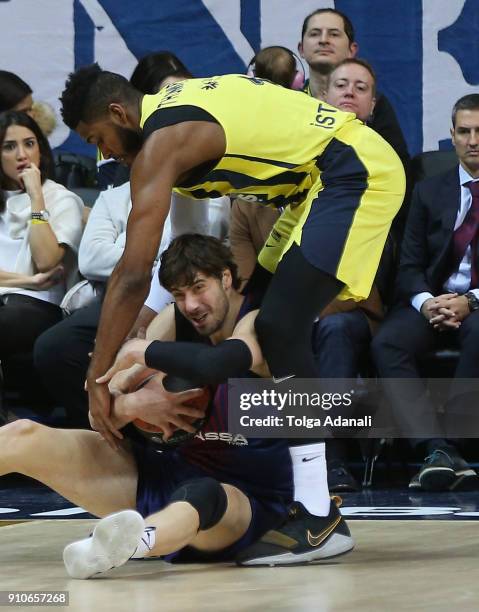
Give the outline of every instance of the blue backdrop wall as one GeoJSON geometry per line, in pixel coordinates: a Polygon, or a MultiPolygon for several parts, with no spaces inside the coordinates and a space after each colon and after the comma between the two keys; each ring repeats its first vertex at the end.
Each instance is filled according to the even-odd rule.
{"type": "MultiPolygon", "coordinates": [[[[449,147],[450,110],[455,100],[466,93],[479,92],[479,0],[319,0],[109,0],[0,0],[0,39],[2,43],[1,68],[15,71],[32,85],[37,99],[48,101],[58,113],[58,98],[68,73],[79,66],[97,61],[105,68],[119,72],[129,77],[138,59],[148,52],[167,49],[177,54],[196,76],[204,76],[243,71],[254,53],[262,46],[280,44],[296,49],[304,16],[316,8],[335,7],[349,15],[355,26],[360,56],[369,60],[377,71],[380,89],[388,95],[396,110],[412,154],[425,150],[449,147]]],[[[52,144],[71,150],[84,150],[83,144],[60,123],[52,137],[52,144]]]]}

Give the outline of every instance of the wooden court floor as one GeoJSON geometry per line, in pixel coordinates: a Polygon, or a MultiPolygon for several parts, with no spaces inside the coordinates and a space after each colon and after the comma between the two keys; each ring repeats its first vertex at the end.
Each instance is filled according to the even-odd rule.
{"type": "Polygon", "coordinates": [[[265,611],[324,612],[335,611],[348,612],[445,611],[477,612],[479,608],[479,530],[477,521],[353,521],[349,523],[356,542],[356,550],[329,563],[286,568],[241,568],[225,565],[170,565],[160,561],[132,561],[102,577],[83,581],[68,579],[62,561],[62,548],[72,540],[85,537],[95,522],[91,520],[44,520],[5,524],[0,529],[0,590],[64,590],[69,592],[69,606],[49,609],[89,612],[99,610],[134,612],[237,611],[258,610],[265,611]]]}

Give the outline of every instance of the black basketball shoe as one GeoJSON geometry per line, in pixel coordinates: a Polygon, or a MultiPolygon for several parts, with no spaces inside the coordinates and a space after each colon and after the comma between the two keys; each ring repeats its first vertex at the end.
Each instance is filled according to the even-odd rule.
{"type": "Polygon", "coordinates": [[[344,463],[337,461],[329,463],[327,471],[328,475],[328,486],[330,493],[355,492],[360,491],[361,487],[344,463]]]}
{"type": "Polygon", "coordinates": [[[239,553],[236,559],[237,564],[243,566],[262,566],[289,565],[305,563],[327,559],[349,552],[355,546],[347,525],[339,511],[334,497],[331,502],[329,515],[325,517],[320,517],[310,514],[300,502],[294,502],[290,510],[289,516],[285,523],[277,529],[268,531],[262,538],[239,553]]]}
{"type": "Polygon", "coordinates": [[[413,481],[409,484],[410,488],[420,488],[427,491],[468,490],[472,490],[478,488],[479,484],[479,479],[477,474],[457,452],[454,448],[449,447],[447,448],[434,450],[426,459],[420,471],[416,476],[414,480],[419,484],[419,487],[412,486],[413,481]]]}

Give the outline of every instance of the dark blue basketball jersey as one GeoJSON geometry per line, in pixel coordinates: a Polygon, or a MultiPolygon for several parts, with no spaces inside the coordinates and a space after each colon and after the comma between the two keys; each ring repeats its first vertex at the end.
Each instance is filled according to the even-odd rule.
{"type": "MultiPolygon", "coordinates": [[[[199,467],[221,481],[246,486],[253,495],[292,499],[293,489],[292,466],[287,441],[280,439],[269,439],[247,438],[230,430],[228,426],[228,386],[226,382],[217,387],[213,397],[210,417],[195,437],[174,450],[190,463],[199,467]]],[[[200,336],[176,308],[176,324],[177,340],[202,341],[210,341],[200,336]]],[[[243,302],[238,315],[238,321],[248,313],[257,307],[255,301],[247,296],[243,302]]],[[[257,376],[250,372],[246,372],[244,377],[257,376]]]]}
{"type": "MultiPolygon", "coordinates": [[[[171,450],[157,451],[175,455],[185,460],[191,465],[199,468],[221,482],[232,484],[247,493],[262,498],[282,499],[287,503],[293,499],[293,481],[292,466],[287,441],[280,439],[268,439],[248,438],[230,431],[228,424],[228,386],[226,382],[215,389],[213,396],[210,417],[201,430],[191,439],[171,450]]],[[[208,338],[200,336],[189,322],[175,307],[176,337],[178,341],[209,342],[208,338]]],[[[256,307],[253,300],[246,297],[239,312],[238,320],[256,307]]],[[[256,376],[250,372],[246,372],[245,377],[256,376]]],[[[144,439],[143,444],[151,444],[144,439]]]]}

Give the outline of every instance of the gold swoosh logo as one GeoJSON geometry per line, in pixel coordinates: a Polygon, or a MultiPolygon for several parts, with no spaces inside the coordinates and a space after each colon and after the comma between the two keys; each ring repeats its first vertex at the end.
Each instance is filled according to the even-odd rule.
{"type": "Polygon", "coordinates": [[[307,533],[307,538],[308,542],[312,547],[316,547],[320,545],[331,533],[334,530],[341,520],[341,515],[335,521],[324,530],[317,535],[313,535],[308,528],[307,533]]]}

